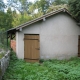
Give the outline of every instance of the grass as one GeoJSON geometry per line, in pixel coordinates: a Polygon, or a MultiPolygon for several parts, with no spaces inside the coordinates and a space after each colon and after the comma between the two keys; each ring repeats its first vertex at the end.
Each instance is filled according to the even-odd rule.
{"type": "Polygon", "coordinates": [[[5,53],[0,53],[0,60],[3,56],[4,58],[5,53]]]}
{"type": "Polygon", "coordinates": [[[10,64],[5,74],[6,75],[4,75],[2,80],[80,80],[80,58],[72,58],[69,60],[59,60],[61,61],[57,60],[49,60],[43,61],[43,62],[42,64],[38,63],[28,63],[23,60],[18,60],[15,55],[16,54],[11,54],[11,57],[10,64]]]}

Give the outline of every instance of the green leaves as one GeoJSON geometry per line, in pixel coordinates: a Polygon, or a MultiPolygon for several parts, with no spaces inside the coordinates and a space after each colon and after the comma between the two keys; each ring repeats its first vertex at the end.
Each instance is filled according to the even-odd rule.
{"type": "Polygon", "coordinates": [[[80,1],[78,0],[69,0],[68,4],[70,12],[79,20],[80,20],[80,1]]]}
{"type": "Polygon", "coordinates": [[[26,12],[23,14],[15,14],[15,17],[13,13],[13,22],[12,23],[13,27],[15,27],[24,23],[33,19],[30,15],[26,14],[28,13],[26,12]]]}
{"type": "Polygon", "coordinates": [[[2,31],[2,32],[7,30],[13,27],[12,24],[13,19],[12,16],[12,12],[10,8],[7,10],[7,13],[0,11],[0,31],[2,31]]]}
{"type": "Polygon", "coordinates": [[[56,5],[67,4],[67,1],[69,0],[54,0],[54,2],[56,5]]]}
{"type": "Polygon", "coordinates": [[[43,63],[28,63],[23,60],[19,60],[17,59],[15,54],[12,52],[11,57],[10,64],[4,76],[3,75],[3,80],[10,80],[8,79],[15,80],[79,80],[80,76],[80,58],[73,58],[69,60],[59,60],[61,61],[57,60],[46,60],[44,61],[43,59],[43,63]]]}
{"type": "Polygon", "coordinates": [[[0,11],[4,11],[5,5],[3,1],[4,0],[0,0],[0,11]]]}

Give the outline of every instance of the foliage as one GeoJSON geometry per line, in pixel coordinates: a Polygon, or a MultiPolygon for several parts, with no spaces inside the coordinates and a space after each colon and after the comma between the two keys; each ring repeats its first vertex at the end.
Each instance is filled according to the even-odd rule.
{"type": "Polygon", "coordinates": [[[4,35],[6,38],[6,35],[4,33],[0,32],[0,48],[2,48],[5,41],[4,35]]]}
{"type": "Polygon", "coordinates": [[[75,16],[79,21],[80,19],[80,9],[79,11],[80,4],[79,0],[36,0],[35,1],[34,3],[27,1],[29,0],[6,0],[8,1],[7,4],[7,5],[1,0],[0,5],[0,10],[4,9],[5,7],[6,9],[5,5],[8,7],[7,13],[1,11],[0,14],[0,20],[1,18],[0,23],[0,31],[3,31],[13,27],[13,26],[15,27],[26,22],[39,17],[45,14],[54,10],[57,10],[61,8],[67,8],[68,10],[68,7],[70,11],[74,16],[75,14],[75,16]],[[17,13],[16,12],[17,9],[19,12],[19,14],[17,13]],[[14,10],[13,12],[11,9],[12,7],[14,10]],[[69,1],[69,3],[67,2],[69,1]]]}
{"type": "MultiPolygon", "coordinates": [[[[61,5],[56,5],[56,4],[53,4],[51,5],[51,2],[46,0],[40,0],[39,1],[37,0],[35,1],[35,3],[31,3],[30,5],[27,5],[27,6],[23,5],[24,7],[28,8],[27,10],[25,8],[24,10],[23,13],[19,13],[19,14],[16,13],[16,11],[13,12],[13,21],[12,21],[12,24],[15,28],[17,26],[28,21],[32,20],[31,20],[39,17],[49,12],[53,11],[53,10],[56,10],[61,8],[67,8],[67,5],[66,4],[63,5],[62,3],[61,5]],[[28,7],[27,7],[28,6],[28,7]]],[[[21,3],[24,4],[24,2],[26,3],[27,1],[25,0],[22,1],[22,0],[19,0],[21,3]],[[26,1],[26,2],[25,1],[26,1]]],[[[16,0],[12,0],[15,1],[15,3],[17,3],[16,0]]],[[[56,3],[51,0],[53,3],[56,3]]]]}
{"type": "Polygon", "coordinates": [[[32,20],[33,18],[25,12],[24,14],[16,14],[18,13],[13,14],[13,20],[12,25],[15,27],[28,21],[32,20]]]}
{"type": "Polygon", "coordinates": [[[45,0],[39,0],[41,1],[36,1],[35,5],[39,6],[38,7],[38,10],[42,10],[42,11],[44,15],[49,6],[49,1],[45,0]]]}
{"type": "Polygon", "coordinates": [[[7,30],[11,28],[12,28],[12,23],[13,19],[12,16],[12,12],[10,8],[7,10],[7,13],[0,11],[0,33],[2,30],[2,32],[7,30]]]}
{"type": "Polygon", "coordinates": [[[49,12],[61,9],[61,8],[65,8],[68,9],[68,8],[67,4],[63,4],[65,5],[54,5],[56,6],[52,5],[50,6],[46,12],[48,13],[49,12]]]}
{"type": "Polygon", "coordinates": [[[0,11],[0,31],[1,31],[5,30],[4,25],[5,27],[4,23],[5,19],[5,15],[6,15],[4,12],[0,11]]]}
{"type": "Polygon", "coordinates": [[[47,13],[48,12],[52,12],[50,11],[58,9],[66,7],[68,7],[64,5],[67,4],[68,0],[64,1],[66,0],[36,0],[34,1],[36,2],[32,3],[27,0],[7,0],[7,5],[5,5],[9,8],[8,9],[7,13],[3,13],[5,14],[0,16],[5,16],[3,17],[2,18],[2,25],[0,26],[2,30],[6,30],[10,28],[15,27],[19,25],[29,21],[33,19],[37,18],[47,13]],[[20,11],[18,12],[20,13],[16,13],[16,10],[20,11]],[[13,7],[14,11],[11,10],[13,7]],[[4,21],[5,23],[4,25],[3,23],[4,21]]]}
{"type": "Polygon", "coordinates": [[[8,79],[15,80],[13,79],[18,80],[79,80],[80,76],[80,58],[73,58],[69,60],[60,60],[62,61],[56,60],[46,60],[42,63],[28,63],[23,60],[19,60],[17,59],[15,54],[11,54],[11,59],[10,64],[4,76],[3,75],[3,80],[10,80],[8,79]]]}
{"type": "Polygon", "coordinates": [[[70,12],[79,20],[80,20],[80,1],[78,0],[69,0],[68,4],[70,12]]]}
{"type": "Polygon", "coordinates": [[[53,4],[57,5],[66,4],[67,4],[68,0],[54,0],[53,4]]]}
{"type": "Polygon", "coordinates": [[[13,19],[11,8],[8,8],[6,15],[6,24],[5,22],[6,28],[5,29],[7,30],[13,27],[12,23],[13,19]]]}
{"type": "Polygon", "coordinates": [[[3,1],[4,0],[0,0],[0,11],[4,11],[5,5],[3,1]]]}
{"type": "Polygon", "coordinates": [[[26,11],[27,12],[29,8],[29,7],[32,3],[27,0],[19,0],[20,4],[21,2],[21,7],[19,11],[22,13],[24,13],[26,11]]]}
{"type": "Polygon", "coordinates": [[[0,59],[6,54],[4,53],[0,53],[0,59]]]}
{"type": "Polygon", "coordinates": [[[29,5],[33,4],[27,0],[6,0],[8,1],[7,6],[9,7],[13,7],[15,11],[16,9],[22,14],[26,11],[27,12],[29,8],[29,5]]]}

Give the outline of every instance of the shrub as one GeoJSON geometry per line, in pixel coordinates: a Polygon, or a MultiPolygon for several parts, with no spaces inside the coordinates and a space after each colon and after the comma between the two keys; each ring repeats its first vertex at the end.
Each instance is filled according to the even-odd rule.
{"type": "Polygon", "coordinates": [[[42,63],[27,63],[26,61],[22,60],[18,60],[14,52],[12,52],[11,55],[10,65],[9,66],[4,76],[3,75],[3,80],[10,80],[8,79],[13,80],[79,80],[80,76],[80,58],[72,58],[69,60],[44,60],[42,64],[43,65],[39,65],[42,63]]]}

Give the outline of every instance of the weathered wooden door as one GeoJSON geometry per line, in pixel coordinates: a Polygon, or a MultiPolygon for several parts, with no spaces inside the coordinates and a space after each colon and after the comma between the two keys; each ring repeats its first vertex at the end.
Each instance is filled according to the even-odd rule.
{"type": "Polygon", "coordinates": [[[24,35],[24,59],[28,62],[39,62],[39,48],[40,50],[39,45],[39,35],[24,35]]]}
{"type": "Polygon", "coordinates": [[[80,36],[79,34],[78,43],[78,57],[80,57],[80,36]]]}

